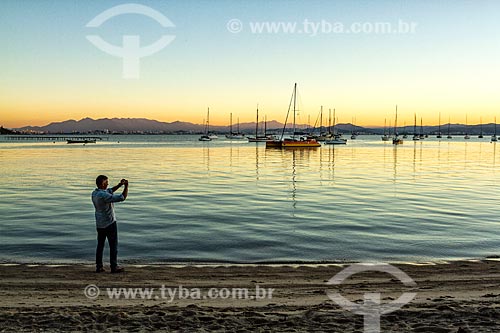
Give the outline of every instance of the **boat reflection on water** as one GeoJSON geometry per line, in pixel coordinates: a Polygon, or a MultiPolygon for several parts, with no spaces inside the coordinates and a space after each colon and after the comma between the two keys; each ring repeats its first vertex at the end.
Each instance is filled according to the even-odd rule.
{"type": "MultiPolygon", "coordinates": [[[[302,181],[298,181],[298,178],[302,178],[310,174],[309,169],[312,165],[316,165],[318,156],[321,160],[321,150],[299,149],[264,149],[264,161],[260,160],[260,154],[257,148],[256,153],[256,173],[257,181],[265,181],[267,172],[262,174],[259,170],[262,166],[271,164],[276,161],[282,161],[275,167],[281,169],[282,176],[281,180],[286,187],[286,194],[287,202],[291,202],[291,206],[292,210],[290,211],[291,217],[295,217],[294,214],[300,203],[299,194],[303,189],[303,195],[307,200],[307,193],[311,186],[310,182],[302,181]]],[[[284,192],[282,197],[286,197],[284,192]]],[[[319,172],[317,177],[320,178],[319,172]]]]}

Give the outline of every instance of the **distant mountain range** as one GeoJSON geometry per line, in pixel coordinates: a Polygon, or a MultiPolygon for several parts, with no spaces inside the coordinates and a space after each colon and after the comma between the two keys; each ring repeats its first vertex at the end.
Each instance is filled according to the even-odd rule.
{"type": "MultiPolygon", "coordinates": [[[[201,133],[205,130],[205,125],[178,121],[168,123],[159,121],[141,118],[106,118],[98,119],[84,118],[80,120],[68,120],[60,122],[54,122],[44,126],[27,126],[13,130],[17,132],[30,133],[50,133],[54,134],[61,133],[133,133],[156,134],[181,133],[192,134],[201,133]]],[[[450,124],[450,134],[462,134],[467,133],[473,135],[481,133],[488,134],[492,134],[494,130],[494,124],[475,125],[450,124]]],[[[363,134],[380,134],[384,133],[384,128],[365,128],[347,123],[335,125],[336,130],[343,133],[349,133],[353,131],[363,134]]],[[[246,133],[254,133],[255,129],[255,122],[239,123],[240,131],[246,133]]],[[[283,128],[283,123],[274,120],[267,122],[267,128],[269,132],[278,131],[283,128]]],[[[228,133],[231,128],[228,126],[210,126],[211,132],[228,133]]],[[[427,134],[437,134],[439,130],[439,126],[423,126],[422,131],[427,134]]],[[[398,127],[398,132],[412,134],[413,132],[413,125],[404,127],[398,127]]],[[[441,125],[441,133],[446,134],[448,130],[448,123],[441,125]]],[[[5,129],[1,126],[0,134],[12,134],[11,130],[5,129]]],[[[303,130],[309,127],[305,124],[301,124],[296,127],[303,130]]],[[[233,123],[233,132],[237,131],[238,125],[233,123]]],[[[260,131],[263,131],[262,124],[259,123],[260,131]]],[[[293,124],[288,124],[286,128],[291,128],[293,124]]],[[[417,126],[417,132],[420,132],[420,126],[417,126]]],[[[392,127],[386,132],[393,132],[392,127]]],[[[328,127],[324,127],[325,131],[328,127]]]]}
{"type": "MultiPolygon", "coordinates": [[[[54,122],[44,126],[27,126],[13,130],[20,132],[59,133],[93,133],[97,132],[112,133],[200,133],[205,130],[205,126],[201,124],[195,124],[188,122],[174,121],[176,122],[163,122],[141,118],[104,118],[95,120],[91,118],[84,118],[78,121],[74,120],[70,120],[59,122],[54,122]]],[[[232,130],[235,132],[239,129],[243,133],[251,133],[255,132],[255,122],[249,122],[247,123],[233,124],[232,130]]],[[[268,131],[279,130],[283,128],[283,124],[275,120],[266,122],[268,131]]],[[[224,133],[230,131],[230,126],[210,126],[210,131],[224,133]]],[[[305,124],[301,124],[296,127],[303,130],[309,126],[305,124]]],[[[341,129],[352,125],[339,124],[337,128],[341,129]]],[[[263,124],[259,123],[259,131],[263,131],[263,124]]],[[[288,124],[287,127],[292,127],[292,124],[288,124]]],[[[355,127],[362,130],[362,127],[355,127]]]]}

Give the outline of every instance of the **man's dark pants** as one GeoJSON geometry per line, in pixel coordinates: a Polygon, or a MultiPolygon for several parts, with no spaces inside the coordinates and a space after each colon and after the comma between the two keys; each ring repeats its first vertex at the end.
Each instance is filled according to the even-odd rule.
{"type": "Polygon", "coordinates": [[[96,268],[100,268],[103,267],[103,263],[102,258],[106,239],[107,237],[110,250],[110,259],[111,271],[117,267],[117,252],[118,246],[117,225],[115,221],[114,223],[105,228],[97,228],[97,238],[96,261],[96,268]]]}

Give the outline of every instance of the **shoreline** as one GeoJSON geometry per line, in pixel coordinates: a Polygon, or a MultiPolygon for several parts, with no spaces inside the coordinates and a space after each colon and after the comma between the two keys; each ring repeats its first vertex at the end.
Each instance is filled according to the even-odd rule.
{"type": "Polygon", "coordinates": [[[1,292],[0,319],[4,324],[0,332],[18,332],[40,330],[51,332],[88,330],[190,332],[227,331],[250,332],[260,331],[291,332],[315,331],[334,332],[362,332],[363,318],[340,307],[327,296],[327,291],[336,290],[352,301],[361,303],[365,292],[381,292],[383,304],[396,299],[404,292],[416,292],[416,298],[399,310],[381,317],[382,332],[435,332],[440,333],[489,332],[500,331],[500,260],[488,259],[425,264],[394,264],[416,282],[416,286],[408,288],[387,273],[367,272],[354,275],[337,289],[325,284],[350,263],[318,265],[193,265],[127,265],[125,274],[111,274],[107,273],[95,274],[93,264],[0,264],[0,288],[1,292]],[[163,285],[172,288],[199,288],[203,293],[212,288],[272,288],[274,293],[270,299],[143,299],[113,299],[109,297],[109,288],[158,288],[163,285]],[[101,293],[96,299],[88,299],[83,290],[90,284],[100,287],[101,293]]]}
{"type": "MultiPolygon", "coordinates": [[[[393,265],[415,265],[422,266],[451,264],[459,262],[500,261],[500,255],[492,255],[490,256],[475,258],[457,258],[408,261],[390,260],[386,261],[380,260],[354,261],[343,260],[335,261],[313,261],[315,260],[307,261],[294,260],[288,261],[267,261],[249,262],[227,261],[191,261],[193,260],[154,261],[135,259],[124,259],[120,260],[121,266],[137,267],[174,266],[178,267],[193,266],[207,267],[214,266],[240,266],[244,267],[267,266],[273,266],[277,267],[286,266],[308,266],[312,267],[323,266],[345,266],[355,264],[372,264],[383,263],[393,265]]],[[[0,260],[0,267],[3,266],[29,265],[34,266],[71,266],[76,265],[91,266],[95,265],[93,261],[60,261],[56,260],[52,261],[16,261],[0,260]]]]}

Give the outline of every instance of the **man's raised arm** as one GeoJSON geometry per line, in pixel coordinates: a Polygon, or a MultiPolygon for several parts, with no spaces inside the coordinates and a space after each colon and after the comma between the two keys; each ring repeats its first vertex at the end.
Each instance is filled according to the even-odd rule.
{"type": "Polygon", "coordinates": [[[123,191],[122,194],[124,198],[124,201],[127,197],[128,193],[128,180],[124,179],[123,178],[123,183],[125,186],[123,191]]]}
{"type": "Polygon", "coordinates": [[[124,183],[125,179],[121,179],[120,183],[113,187],[111,188],[113,189],[111,189],[113,193],[117,191],[124,183]]]}

